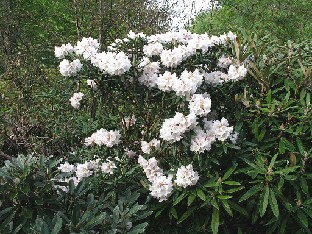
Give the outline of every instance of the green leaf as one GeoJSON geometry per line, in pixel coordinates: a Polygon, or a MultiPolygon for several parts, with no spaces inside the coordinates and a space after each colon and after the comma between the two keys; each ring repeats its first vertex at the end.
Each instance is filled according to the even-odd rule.
{"type": "Polygon", "coordinates": [[[275,154],[271,160],[269,167],[272,168],[273,168],[275,162],[278,154],[275,154]]]}
{"type": "Polygon", "coordinates": [[[258,184],[254,186],[245,193],[239,200],[239,202],[241,202],[247,199],[252,196],[258,192],[262,189],[262,185],[260,184],[258,184]]]}
{"type": "Polygon", "coordinates": [[[145,231],[145,229],[148,225],[148,223],[146,222],[139,224],[135,226],[132,228],[131,229],[128,233],[127,231],[128,234],[135,234],[144,233],[145,231]]]}
{"type": "Polygon", "coordinates": [[[272,211],[276,218],[277,217],[279,216],[279,210],[277,201],[275,195],[274,191],[270,189],[270,197],[269,201],[272,211]]]}
{"type": "Polygon", "coordinates": [[[304,194],[305,193],[307,196],[309,192],[308,189],[308,185],[306,179],[304,177],[300,177],[300,180],[301,188],[304,194]]]}
{"type": "Polygon", "coordinates": [[[278,184],[278,185],[277,189],[280,190],[281,190],[284,184],[284,180],[283,177],[280,177],[278,184]]]}
{"type": "Polygon", "coordinates": [[[219,223],[219,210],[213,207],[212,217],[211,222],[211,226],[213,234],[214,234],[218,233],[219,223]]]}
{"type": "Polygon", "coordinates": [[[174,206],[181,202],[184,198],[186,194],[184,193],[182,193],[178,198],[174,200],[173,206],[174,206]]]}
{"type": "Polygon", "coordinates": [[[177,223],[178,224],[182,223],[182,222],[190,216],[190,215],[198,208],[194,206],[194,207],[189,208],[180,218],[177,223]]]}
{"type": "Polygon", "coordinates": [[[219,206],[215,198],[214,197],[211,201],[211,205],[215,208],[219,210],[219,206]]]}
{"type": "Polygon", "coordinates": [[[304,149],[303,144],[300,138],[298,136],[296,139],[298,149],[301,155],[304,155],[304,149]]]}
{"type": "Polygon", "coordinates": [[[261,194],[263,194],[262,199],[260,205],[260,216],[262,217],[265,213],[268,205],[269,197],[269,190],[270,192],[269,186],[265,186],[265,189],[263,193],[261,194]]]}
{"type": "Polygon", "coordinates": [[[241,190],[245,188],[244,186],[238,186],[240,187],[236,187],[225,191],[227,193],[233,193],[237,191],[241,190]]]}
{"type": "Polygon", "coordinates": [[[62,227],[62,220],[60,216],[59,215],[59,214],[56,215],[55,224],[51,232],[51,234],[58,234],[60,231],[62,227]]]}
{"type": "Polygon", "coordinates": [[[229,204],[227,200],[221,200],[221,202],[224,208],[229,215],[233,217],[233,213],[231,209],[230,208],[229,204]]]}
{"type": "Polygon", "coordinates": [[[306,228],[308,228],[308,217],[300,210],[297,211],[297,216],[300,223],[300,224],[306,228]]]}
{"type": "Polygon", "coordinates": [[[216,187],[219,185],[215,182],[217,181],[209,181],[203,186],[206,187],[216,187]]]}
{"type": "Polygon", "coordinates": [[[235,164],[228,170],[227,171],[222,178],[223,181],[229,178],[235,170],[237,166],[237,164],[235,164]]]}
{"type": "Polygon", "coordinates": [[[206,201],[206,196],[204,192],[202,191],[204,190],[198,189],[197,191],[197,195],[201,200],[206,201]]]}
{"type": "Polygon", "coordinates": [[[216,197],[222,200],[226,200],[232,198],[232,196],[226,195],[220,195],[216,197]]]}
{"type": "Polygon", "coordinates": [[[280,154],[284,154],[285,152],[285,145],[281,139],[279,142],[279,152],[280,154]]]}
{"type": "Polygon", "coordinates": [[[196,197],[196,195],[192,193],[193,194],[189,195],[188,200],[188,206],[190,206],[192,204],[196,197]]]}
{"type": "Polygon", "coordinates": [[[176,209],[173,207],[172,207],[170,212],[175,219],[178,219],[178,215],[176,209]]]}
{"type": "Polygon", "coordinates": [[[225,181],[221,183],[223,183],[229,185],[242,185],[238,182],[234,181],[225,181]]]}
{"type": "Polygon", "coordinates": [[[162,208],[158,211],[156,212],[155,217],[155,218],[159,216],[165,209],[167,207],[164,207],[162,208]]]}
{"type": "Polygon", "coordinates": [[[284,141],[283,142],[288,150],[292,152],[296,151],[295,150],[295,147],[291,142],[284,138],[280,138],[284,141]]]}

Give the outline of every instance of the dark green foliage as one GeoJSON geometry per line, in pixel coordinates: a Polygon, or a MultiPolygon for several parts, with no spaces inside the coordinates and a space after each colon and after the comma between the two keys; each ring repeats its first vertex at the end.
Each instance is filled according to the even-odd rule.
{"type": "Polygon", "coordinates": [[[43,233],[49,234],[66,233],[91,233],[97,231],[101,233],[143,233],[148,224],[145,219],[152,213],[146,210],[147,206],[138,204],[140,194],[133,189],[118,190],[113,193],[114,189],[113,185],[106,183],[106,190],[98,191],[103,181],[96,182],[89,179],[83,180],[75,187],[71,179],[68,184],[64,182],[58,182],[58,177],[55,177],[55,166],[60,162],[53,159],[48,159],[44,157],[24,156],[20,155],[15,159],[6,162],[5,166],[0,170],[1,190],[0,233],[43,233]],[[55,185],[68,185],[68,192],[65,192],[55,185]],[[107,192],[110,188],[111,192],[107,192]]]}
{"type": "Polygon", "coordinates": [[[240,28],[243,28],[250,33],[254,32],[261,36],[269,35],[282,41],[293,40],[297,41],[311,38],[312,32],[311,14],[312,10],[311,2],[308,0],[223,0],[219,1],[221,8],[214,9],[209,12],[204,12],[197,17],[192,27],[195,32],[200,33],[209,32],[207,33],[217,34],[230,31],[238,32],[240,28]]]}

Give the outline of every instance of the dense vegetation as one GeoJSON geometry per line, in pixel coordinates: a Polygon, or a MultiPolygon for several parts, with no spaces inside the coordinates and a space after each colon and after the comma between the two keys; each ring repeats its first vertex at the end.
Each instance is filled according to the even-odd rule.
{"type": "Polygon", "coordinates": [[[214,233],[311,233],[312,223],[312,107],[311,102],[312,80],[312,58],[311,23],[308,18],[311,6],[308,0],[288,1],[225,0],[220,2],[223,7],[199,15],[191,28],[196,32],[220,35],[231,30],[241,36],[235,37],[232,33],[218,37],[199,36],[188,32],[160,34],[152,39],[138,32],[149,35],[165,32],[168,28],[170,15],[168,9],[146,4],[146,1],[89,1],[1,0],[0,36],[0,161],[0,233],[214,233]],[[90,36],[99,40],[84,39],[99,51],[90,57],[75,42],[90,36]],[[70,42],[77,50],[62,46],[54,55],[55,47],[70,42]],[[78,66],[67,66],[64,58],[70,62],[79,59],[78,66]],[[170,129],[173,117],[180,120],[170,129]]]}
{"type": "Polygon", "coordinates": [[[228,0],[218,1],[219,5],[209,12],[203,12],[197,16],[192,26],[193,30],[199,33],[209,32],[214,33],[219,33],[231,31],[239,32],[240,29],[244,29],[249,33],[257,33],[258,36],[263,36],[270,35],[271,38],[275,38],[285,42],[288,40],[300,41],[304,40],[311,39],[312,30],[311,15],[312,8],[310,0],[228,0]]]}

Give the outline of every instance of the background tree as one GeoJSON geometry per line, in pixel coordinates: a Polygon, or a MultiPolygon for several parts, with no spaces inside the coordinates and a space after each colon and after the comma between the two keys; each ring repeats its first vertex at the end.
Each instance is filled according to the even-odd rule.
{"type": "Polygon", "coordinates": [[[236,31],[240,28],[244,28],[249,32],[255,32],[259,35],[262,36],[269,34],[283,41],[303,39],[310,39],[312,32],[312,24],[310,18],[311,18],[312,6],[310,0],[220,0],[220,7],[209,12],[204,12],[197,17],[192,27],[194,31],[200,33],[205,32],[216,33],[216,34],[229,31],[229,30],[236,31]]]}

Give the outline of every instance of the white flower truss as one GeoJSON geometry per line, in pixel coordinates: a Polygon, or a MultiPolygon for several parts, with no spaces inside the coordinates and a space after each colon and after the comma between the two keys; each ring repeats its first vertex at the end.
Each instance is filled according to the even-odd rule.
{"type": "Polygon", "coordinates": [[[120,142],[120,138],[121,136],[118,130],[115,131],[111,130],[109,131],[105,129],[101,128],[90,136],[85,139],[85,144],[86,146],[95,145],[101,146],[104,145],[108,147],[111,147],[118,144],[120,142]]]}
{"type": "Polygon", "coordinates": [[[80,102],[82,99],[84,95],[84,94],[80,92],[78,93],[74,93],[72,97],[69,99],[71,104],[73,108],[78,109],[80,108],[80,102]]]}
{"type": "Polygon", "coordinates": [[[189,186],[192,186],[196,184],[199,179],[199,176],[197,172],[193,170],[193,166],[190,164],[186,166],[180,166],[182,167],[178,168],[176,175],[176,180],[174,181],[177,185],[178,186],[185,188],[189,186]]]}

